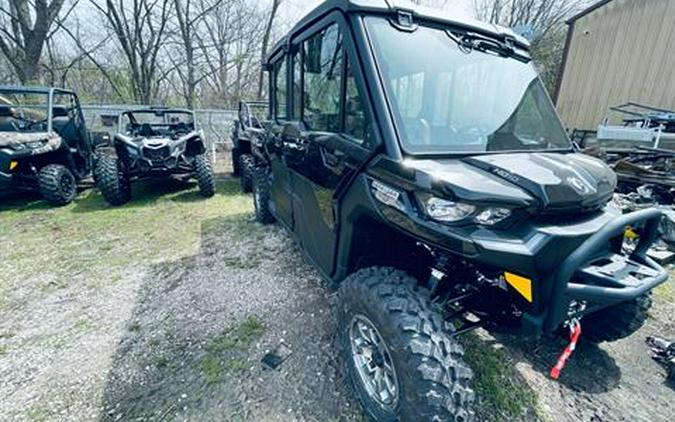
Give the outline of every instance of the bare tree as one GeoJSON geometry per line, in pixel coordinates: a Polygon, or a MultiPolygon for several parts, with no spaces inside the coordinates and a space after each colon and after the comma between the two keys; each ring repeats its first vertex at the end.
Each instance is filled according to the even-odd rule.
{"type": "MultiPolygon", "coordinates": [[[[263,35],[262,43],[261,48],[261,64],[265,61],[269,46],[269,44],[273,27],[275,18],[277,14],[277,12],[282,0],[272,0],[272,6],[268,17],[266,26],[263,35]]],[[[257,98],[261,100],[263,92],[264,73],[261,68],[259,76],[258,83],[257,98]]]]}
{"type": "Polygon", "coordinates": [[[544,37],[550,30],[563,24],[565,20],[578,11],[582,4],[587,3],[583,0],[474,0],[474,12],[477,18],[492,23],[512,28],[518,25],[528,26],[540,37],[544,37]]]}
{"type": "Polygon", "coordinates": [[[100,5],[96,0],[90,0],[90,3],[104,15],[117,40],[126,59],[129,70],[129,83],[135,101],[148,105],[154,101],[161,82],[159,71],[159,55],[166,38],[167,25],[171,14],[171,5],[170,0],[132,0],[126,3],[122,0],[105,0],[105,7],[100,5]]]}
{"type": "Polygon", "coordinates": [[[511,28],[519,26],[527,27],[533,31],[534,37],[531,41],[533,58],[544,81],[549,91],[553,92],[558,71],[561,62],[566,30],[564,22],[587,4],[589,0],[474,0],[474,12],[477,18],[491,23],[511,28]]]}
{"type": "Polygon", "coordinates": [[[49,2],[45,0],[0,0],[0,50],[11,66],[20,82],[24,84],[37,81],[39,66],[45,44],[49,36],[53,24],[64,4],[64,0],[53,0],[49,2]]]}
{"type": "Polygon", "coordinates": [[[204,82],[208,85],[209,89],[202,96],[203,101],[213,104],[226,104],[233,107],[238,99],[255,97],[260,66],[260,56],[261,40],[264,29],[267,13],[260,5],[244,0],[223,0],[220,5],[205,17],[204,24],[204,30],[199,37],[199,44],[204,62],[205,74],[204,82]]]}

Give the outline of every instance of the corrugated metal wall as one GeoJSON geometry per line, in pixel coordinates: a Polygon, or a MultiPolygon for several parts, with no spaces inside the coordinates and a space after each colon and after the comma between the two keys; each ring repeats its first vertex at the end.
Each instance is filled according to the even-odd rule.
{"type": "Polygon", "coordinates": [[[606,114],[608,107],[631,101],[664,108],[675,109],[675,0],[614,0],[573,22],[573,31],[557,102],[557,108],[566,126],[571,129],[595,130],[606,114]]]}

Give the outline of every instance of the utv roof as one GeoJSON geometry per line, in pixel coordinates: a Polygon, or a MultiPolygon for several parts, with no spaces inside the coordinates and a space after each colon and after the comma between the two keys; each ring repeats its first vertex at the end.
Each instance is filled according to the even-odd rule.
{"type": "Polygon", "coordinates": [[[195,113],[191,110],[183,108],[166,107],[158,106],[154,106],[150,107],[141,107],[123,110],[120,114],[131,113],[156,113],[160,112],[165,113],[184,113],[193,114],[195,113]]]}
{"type": "Polygon", "coordinates": [[[71,94],[76,95],[74,91],[62,88],[51,87],[29,86],[22,86],[0,85],[0,91],[8,92],[21,93],[39,94],[43,94],[47,95],[51,93],[71,94]]]}
{"type": "Polygon", "coordinates": [[[406,0],[326,0],[300,20],[286,36],[279,41],[271,51],[266,60],[267,62],[281,50],[291,37],[309,26],[329,13],[336,10],[346,14],[359,13],[386,16],[394,16],[399,12],[406,12],[411,14],[415,20],[454,26],[464,29],[480,33],[487,36],[501,38],[508,37],[514,40],[515,44],[522,48],[529,50],[530,44],[525,38],[508,28],[479,21],[471,17],[465,12],[457,9],[449,11],[420,6],[406,0]]]}

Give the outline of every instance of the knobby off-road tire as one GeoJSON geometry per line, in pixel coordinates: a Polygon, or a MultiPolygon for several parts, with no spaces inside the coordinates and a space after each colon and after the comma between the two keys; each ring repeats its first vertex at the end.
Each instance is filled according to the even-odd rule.
{"type": "Polygon", "coordinates": [[[109,154],[102,154],[98,161],[96,170],[99,188],[105,200],[110,204],[114,206],[122,205],[130,201],[131,197],[131,188],[129,179],[123,172],[120,161],[115,155],[109,154]]]}
{"type": "Polygon", "coordinates": [[[233,148],[231,152],[232,163],[232,167],[233,169],[232,174],[234,177],[238,177],[241,175],[240,164],[239,157],[240,159],[240,154],[238,148],[233,148]]]}
{"type": "Polygon", "coordinates": [[[215,180],[211,162],[207,154],[200,154],[195,156],[194,160],[195,172],[195,176],[197,180],[201,195],[204,197],[212,197],[215,193],[215,180]]]}
{"type": "Polygon", "coordinates": [[[241,187],[244,192],[248,193],[252,191],[253,178],[253,174],[255,167],[255,162],[254,157],[250,154],[241,154],[239,158],[239,162],[240,176],[241,187]]]}
{"type": "Polygon", "coordinates": [[[265,167],[258,167],[253,169],[253,197],[254,201],[255,217],[257,221],[263,224],[269,224],[274,223],[275,219],[269,207],[270,195],[270,186],[269,186],[267,170],[265,167]]]}
{"type": "Polygon", "coordinates": [[[631,335],[643,326],[648,316],[648,312],[652,304],[651,294],[647,294],[639,297],[631,301],[618,304],[585,316],[581,321],[582,331],[582,338],[595,343],[615,341],[627,337],[631,335]]]}
{"type": "Polygon", "coordinates": [[[68,204],[74,199],[77,193],[77,183],[75,178],[71,171],[66,166],[55,164],[44,166],[40,171],[38,177],[39,187],[42,197],[52,205],[61,206],[68,204]]]}
{"type": "Polygon", "coordinates": [[[390,268],[375,267],[358,271],[343,281],[339,290],[340,304],[339,327],[340,348],[354,392],[369,417],[377,421],[470,421],[475,416],[472,409],[475,396],[470,384],[474,374],[463,360],[463,348],[446,333],[450,328],[433,308],[427,291],[419,287],[416,280],[402,271],[390,268]],[[370,354],[375,365],[380,367],[388,361],[398,382],[388,384],[398,385],[397,394],[386,395],[390,404],[377,399],[369,389],[359,368],[372,368],[371,364],[363,366],[363,356],[369,356],[367,348],[359,347],[355,344],[364,344],[358,333],[374,332],[363,328],[369,324],[377,331],[371,336],[380,339],[386,353],[376,352],[370,354]]]}

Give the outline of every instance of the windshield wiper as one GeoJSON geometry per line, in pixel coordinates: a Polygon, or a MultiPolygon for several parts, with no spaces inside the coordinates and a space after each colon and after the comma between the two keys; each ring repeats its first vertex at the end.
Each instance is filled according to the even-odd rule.
{"type": "Polygon", "coordinates": [[[474,33],[458,33],[447,30],[446,33],[452,40],[456,42],[461,50],[467,53],[474,51],[479,51],[484,53],[493,52],[498,54],[503,57],[508,57],[513,58],[524,63],[528,63],[532,60],[529,56],[518,53],[516,50],[513,39],[505,36],[504,41],[479,35],[474,33]]]}

